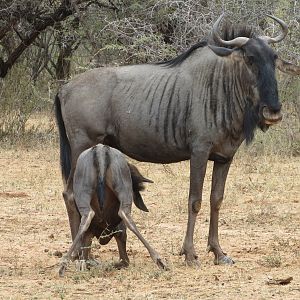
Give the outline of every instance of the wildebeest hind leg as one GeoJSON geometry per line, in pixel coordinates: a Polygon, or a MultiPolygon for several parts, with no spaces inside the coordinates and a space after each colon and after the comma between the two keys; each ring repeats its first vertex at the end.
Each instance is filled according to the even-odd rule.
{"type": "Polygon", "coordinates": [[[74,241],[78,231],[80,223],[80,215],[77,208],[73,194],[73,185],[75,169],[77,162],[78,156],[79,158],[80,153],[92,145],[92,142],[88,139],[81,140],[76,142],[76,144],[71,145],[72,153],[71,164],[71,168],[69,176],[67,182],[65,191],[63,194],[68,215],[71,232],[72,237],[72,241],[74,241]],[[67,195],[67,197],[64,196],[67,195]]]}
{"type": "Polygon", "coordinates": [[[95,214],[94,210],[90,210],[89,212],[81,217],[81,222],[79,228],[79,230],[69,250],[66,255],[62,258],[62,260],[60,264],[59,275],[62,276],[64,275],[68,262],[71,258],[73,252],[78,250],[78,243],[79,243],[82,236],[87,230],[88,229],[93,218],[95,214]]]}
{"type": "Polygon", "coordinates": [[[212,183],[210,203],[210,222],[208,242],[208,251],[212,251],[215,257],[214,262],[216,264],[225,264],[230,265],[235,262],[223,252],[220,246],[219,242],[218,231],[219,211],[222,203],[224,192],[225,184],[227,176],[231,162],[229,162],[224,164],[216,162],[214,164],[212,179],[212,183]]]}
{"type": "Polygon", "coordinates": [[[77,234],[80,222],[80,215],[76,207],[75,199],[73,193],[73,171],[71,171],[71,173],[67,183],[65,191],[63,192],[63,196],[65,204],[67,211],[72,238],[73,242],[77,234]]]}
{"type": "Polygon", "coordinates": [[[167,270],[168,268],[166,262],[162,259],[157,251],[153,249],[150,245],[144,238],[138,230],[135,223],[132,218],[131,215],[130,210],[127,205],[127,207],[122,207],[122,201],[120,201],[121,203],[120,208],[118,213],[120,217],[124,222],[127,227],[135,234],[144,245],[147,249],[152,259],[156,264],[159,268],[167,270]]]}

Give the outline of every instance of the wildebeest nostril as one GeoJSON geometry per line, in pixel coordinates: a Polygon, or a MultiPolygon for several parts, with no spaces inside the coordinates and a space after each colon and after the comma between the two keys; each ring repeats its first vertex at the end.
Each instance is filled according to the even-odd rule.
{"type": "Polygon", "coordinates": [[[271,112],[276,113],[280,112],[281,108],[282,105],[280,104],[276,105],[271,105],[269,108],[271,112]]]}
{"type": "Polygon", "coordinates": [[[277,113],[280,112],[281,108],[282,105],[280,104],[273,105],[275,104],[271,105],[265,105],[264,104],[263,109],[266,108],[270,111],[269,112],[273,113],[277,113]]]}

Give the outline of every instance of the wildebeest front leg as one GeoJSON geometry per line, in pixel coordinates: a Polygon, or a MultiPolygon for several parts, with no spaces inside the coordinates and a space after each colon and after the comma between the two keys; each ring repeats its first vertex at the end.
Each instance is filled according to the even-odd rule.
{"type": "Polygon", "coordinates": [[[225,184],[228,172],[230,167],[231,161],[230,162],[223,164],[215,162],[214,165],[212,179],[212,184],[210,202],[210,222],[208,242],[208,251],[212,251],[215,255],[214,264],[232,264],[235,262],[223,252],[219,244],[218,229],[219,211],[222,203],[224,192],[225,184]]]}
{"type": "Polygon", "coordinates": [[[183,245],[179,255],[185,255],[185,259],[187,264],[191,266],[194,265],[199,265],[198,258],[194,248],[193,238],[196,219],[198,212],[200,211],[202,199],[202,192],[204,179],[207,165],[208,155],[209,152],[198,152],[191,156],[190,165],[190,186],[188,208],[188,218],[187,229],[183,245]]]}

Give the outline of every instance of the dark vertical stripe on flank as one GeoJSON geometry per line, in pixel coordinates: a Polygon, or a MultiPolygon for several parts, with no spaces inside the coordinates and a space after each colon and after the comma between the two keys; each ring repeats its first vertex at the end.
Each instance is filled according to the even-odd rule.
{"type": "Polygon", "coordinates": [[[228,128],[229,130],[226,118],[227,112],[227,100],[223,102],[222,105],[223,109],[222,110],[222,117],[221,115],[222,121],[222,129],[225,131],[223,132],[227,132],[228,128]]]}
{"type": "Polygon", "coordinates": [[[208,89],[208,87],[206,91],[205,89],[205,96],[203,100],[204,100],[204,117],[205,123],[207,126],[208,122],[208,114],[207,109],[208,111],[207,104],[209,102],[208,89]]]}
{"type": "Polygon", "coordinates": [[[184,117],[182,114],[183,111],[185,106],[184,107],[185,103],[184,99],[181,99],[180,96],[180,90],[177,91],[176,104],[174,101],[174,105],[172,119],[172,126],[173,140],[176,146],[176,147],[180,147],[180,142],[182,145],[181,133],[182,127],[185,125],[181,122],[184,117]]]}
{"type": "Polygon", "coordinates": [[[175,78],[175,80],[173,84],[170,96],[168,100],[167,100],[168,102],[165,114],[163,115],[165,116],[163,129],[164,131],[164,139],[167,144],[168,141],[168,135],[172,133],[171,132],[169,133],[170,124],[169,123],[170,112],[170,108],[173,96],[174,96],[174,92],[175,90],[178,77],[178,73],[175,78]]]}
{"type": "Polygon", "coordinates": [[[152,91],[152,87],[155,82],[155,77],[150,83],[148,86],[148,90],[147,94],[145,98],[146,101],[148,101],[148,98],[150,94],[152,91]]]}
{"type": "MultiPolygon", "coordinates": [[[[161,82],[160,77],[156,78],[155,78],[152,85],[151,86],[150,91],[153,92],[152,95],[151,102],[149,106],[149,113],[150,117],[152,114],[152,110],[155,103],[158,103],[154,100],[156,99],[155,94],[156,96],[156,92],[159,87],[161,82]],[[155,82],[155,87],[154,85],[155,82]]],[[[151,126],[152,122],[152,117],[151,117],[149,119],[149,126],[151,126]]],[[[155,111],[155,106],[154,108],[154,113],[155,111]]],[[[150,92],[149,95],[150,97],[150,92]]]]}
{"type": "Polygon", "coordinates": [[[130,90],[132,86],[132,82],[130,82],[130,84],[125,86],[126,89],[125,94],[127,94],[130,90]]]}
{"type": "Polygon", "coordinates": [[[237,98],[236,96],[232,94],[232,98],[231,113],[232,118],[231,123],[231,124],[234,128],[233,122],[234,124],[234,121],[238,119],[238,114],[236,108],[237,105],[239,105],[235,102],[237,102],[237,98]]]}
{"type": "Polygon", "coordinates": [[[181,135],[180,135],[184,145],[186,145],[187,135],[187,124],[190,116],[191,110],[191,106],[192,100],[191,102],[191,97],[190,90],[188,93],[186,103],[185,101],[184,113],[182,116],[184,119],[181,125],[180,130],[181,135]]]}
{"type": "MultiPolygon", "coordinates": [[[[228,90],[228,97],[226,103],[226,129],[230,129],[231,128],[232,118],[231,109],[232,101],[235,99],[231,99],[230,96],[231,96],[229,92],[229,87],[228,90]]],[[[228,78],[227,79],[228,81],[228,78]]]]}
{"type": "Polygon", "coordinates": [[[228,87],[229,87],[228,94],[230,95],[231,103],[231,123],[232,129],[234,126],[233,124],[234,122],[238,116],[235,106],[237,105],[236,100],[236,95],[234,93],[234,81],[233,74],[230,74],[229,78],[229,82],[228,87]]]}
{"type": "Polygon", "coordinates": [[[233,74],[230,74],[229,78],[229,82],[228,86],[229,90],[228,92],[231,98],[230,109],[230,117],[231,115],[230,126],[233,127],[234,127],[234,124],[237,117],[236,108],[235,109],[236,103],[236,97],[233,92],[234,91],[233,86],[233,74]]]}
{"type": "Polygon", "coordinates": [[[172,115],[172,126],[173,140],[176,145],[178,144],[176,136],[177,131],[178,133],[177,126],[177,125],[180,113],[179,109],[180,103],[180,98],[179,91],[178,89],[177,95],[177,99],[176,104],[174,100],[173,104],[172,115]]]}
{"type": "Polygon", "coordinates": [[[173,77],[173,74],[171,74],[167,79],[162,92],[159,103],[157,108],[156,115],[155,131],[158,132],[159,132],[159,124],[160,114],[160,110],[161,104],[164,98],[164,95],[171,77],[173,77]]]}
{"type": "Polygon", "coordinates": [[[229,111],[228,113],[229,104],[232,99],[230,99],[230,90],[228,85],[229,81],[228,74],[229,76],[229,72],[227,72],[227,70],[226,66],[223,65],[222,68],[222,90],[223,96],[220,100],[220,104],[222,111],[221,116],[220,114],[221,122],[221,126],[225,133],[226,131],[227,133],[227,129],[229,129],[228,124],[229,119],[228,116],[229,111]]]}
{"type": "Polygon", "coordinates": [[[225,106],[227,101],[229,100],[226,98],[230,96],[228,95],[227,94],[227,89],[225,81],[223,81],[223,85],[224,99],[223,97],[220,110],[221,126],[222,128],[226,130],[227,129],[226,125],[225,110],[226,109],[225,106]]]}
{"type": "Polygon", "coordinates": [[[215,126],[216,108],[216,104],[217,98],[216,100],[216,95],[215,91],[216,91],[218,87],[218,83],[215,79],[214,75],[216,67],[216,65],[213,65],[211,68],[211,73],[209,79],[209,89],[210,87],[209,94],[210,94],[209,99],[209,104],[210,112],[209,110],[210,118],[210,127],[211,129],[214,123],[215,126]]]}
{"type": "Polygon", "coordinates": [[[234,94],[236,98],[236,102],[237,102],[242,113],[243,109],[244,110],[242,106],[242,102],[240,102],[240,98],[241,99],[239,90],[238,81],[237,82],[236,77],[234,77],[234,94]]]}

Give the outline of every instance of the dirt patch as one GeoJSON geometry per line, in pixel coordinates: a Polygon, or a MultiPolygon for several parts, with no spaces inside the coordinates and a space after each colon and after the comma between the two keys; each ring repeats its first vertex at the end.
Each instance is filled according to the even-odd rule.
{"type": "Polygon", "coordinates": [[[113,240],[106,246],[101,246],[95,241],[93,245],[93,253],[101,263],[100,267],[86,272],[77,272],[74,263],[69,266],[64,279],[58,277],[59,254],[65,253],[70,244],[70,232],[64,202],[61,196],[62,188],[57,147],[40,150],[1,150],[0,167],[0,199],[1,203],[0,220],[0,299],[300,299],[300,211],[299,207],[300,191],[300,158],[266,157],[255,157],[239,156],[232,165],[227,183],[224,202],[221,212],[220,229],[220,241],[223,248],[236,262],[235,266],[228,267],[214,266],[212,254],[208,254],[206,250],[209,222],[209,198],[211,171],[212,164],[209,164],[205,183],[203,205],[197,221],[195,235],[195,245],[201,264],[200,268],[188,268],[179,254],[186,227],[189,171],[188,162],[179,163],[166,166],[143,163],[136,163],[143,174],[154,181],[143,193],[145,203],[151,212],[145,213],[133,207],[133,217],[142,233],[169,263],[171,270],[166,272],[158,270],[151,260],[145,248],[130,232],[128,236],[128,249],[131,265],[125,270],[115,270],[112,266],[118,257],[116,244],[113,240]],[[269,284],[271,279],[284,279],[290,277],[294,277],[287,285],[269,284]]]}

